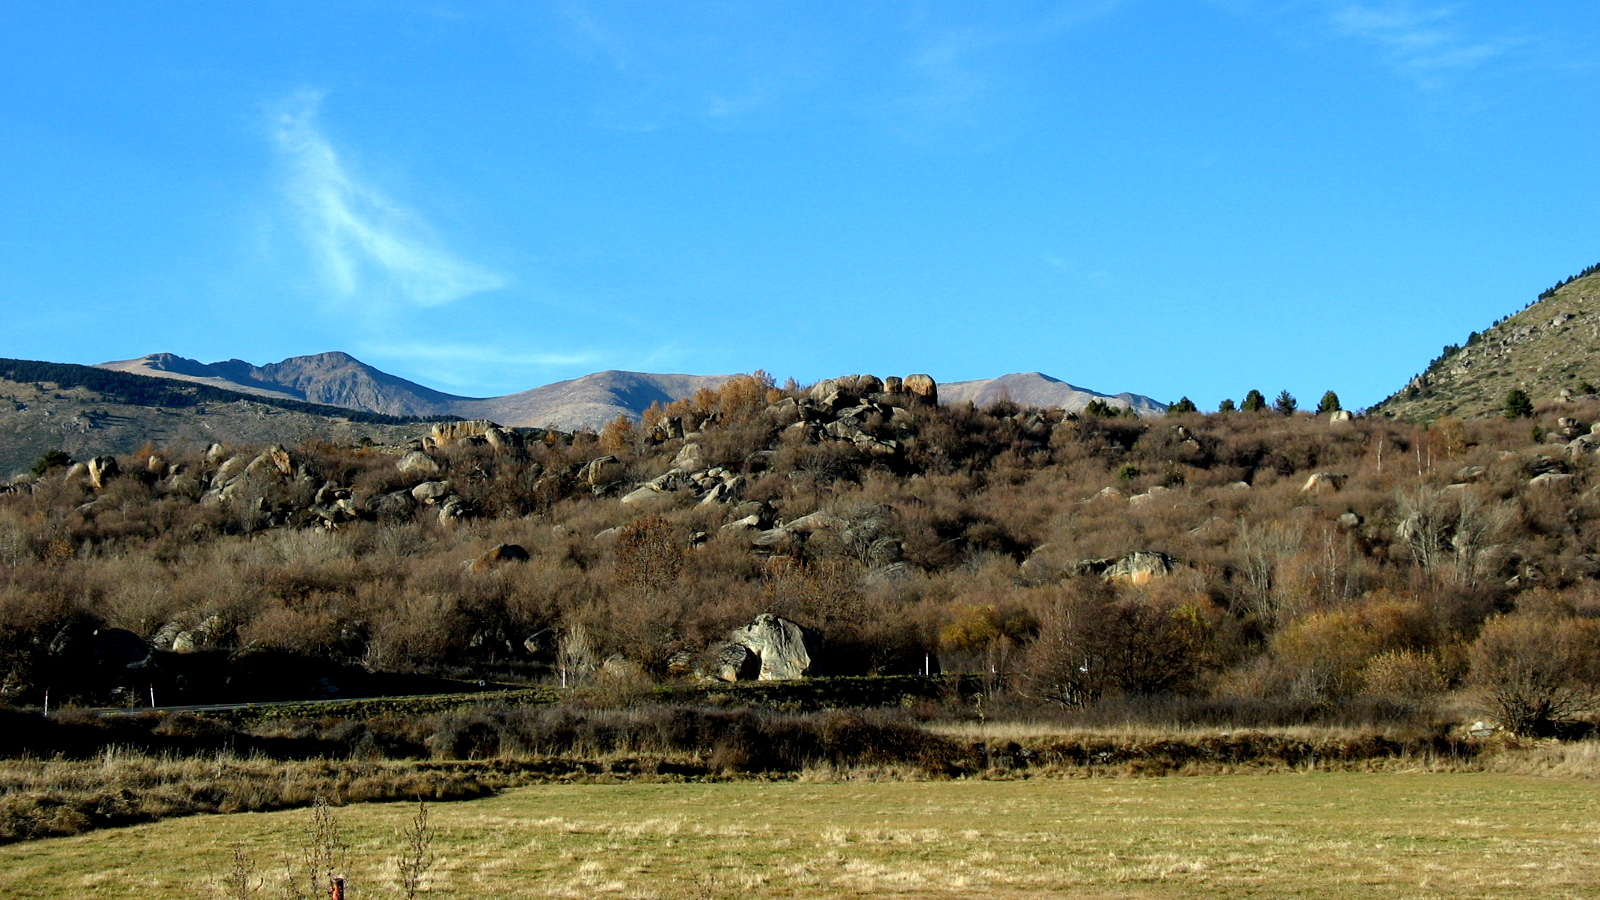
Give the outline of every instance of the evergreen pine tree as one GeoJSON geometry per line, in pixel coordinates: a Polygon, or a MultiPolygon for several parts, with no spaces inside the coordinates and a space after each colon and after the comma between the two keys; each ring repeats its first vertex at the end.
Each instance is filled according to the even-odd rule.
{"type": "Polygon", "coordinates": [[[1334,391],[1328,390],[1323,396],[1319,403],[1317,413],[1322,414],[1331,413],[1342,409],[1339,398],[1334,391]]]}
{"type": "Polygon", "coordinates": [[[1298,406],[1297,399],[1286,390],[1281,390],[1275,399],[1274,404],[1274,410],[1281,415],[1288,416],[1292,415],[1296,410],[1298,406]]]}
{"type": "Polygon", "coordinates": [[[42,477],[54,469],[72,465],[74,461],[71,456],[61,450],[52,450],[41,456],[34,464],[31,470],[34,475],[42,477]]]}
{"type": "Polygon", "coordinates": [[[1234,401],[1230,399],[1223,399],[1218,406],[1218,412],[1231,412],[1236,410],[1234,401]]]}
{"type": "Polygon", "coordinates": [[[1168,415],[1176,415],[1196,412],[1198,407],[1188,398],[1184,396],[1177,401],[1169,405],[1166,411],[1168,415]]]}
{"type": "Polygon", "coordinates": [[[1244,411],[1249,412],[1260,412],[1266,408],[1266,401],[1264,395],[1258,390],[1253,389],[1248,392],[1243,401],[1240,408],[1244,411]]]}
{"type": "Polygon", "coordinates": [[[1504,416],[1509,419],[1522,418],[1531,418],[1534,413],[1533,404],[1528,394],[1520,388],[1515,388],[1508,392],[1505,401],[1504,416]]]}

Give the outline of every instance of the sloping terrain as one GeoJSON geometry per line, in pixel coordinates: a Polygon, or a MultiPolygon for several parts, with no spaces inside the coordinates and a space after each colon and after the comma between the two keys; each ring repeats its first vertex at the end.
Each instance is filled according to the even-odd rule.
{"type": "Polygon", "coordinates": [[[598,429],[620,416],[636,421],[653,402],[664,404],[692,396],[697,390],[716,388],[733,376],[726,375],[705,376],[639,373],[612,370],[556,383],[513,394],[479,400],[460,399],[450,405],[450,412],[465,418],[486,418],[511,427],[539,427],[571,432],[583,428],[598,429]]]}
{"type": "Polygon", "coordinates": [[[389,374],[339,351],[291,358],[260,367],[238,359],[209,364],[168,353],[158,353],[132,360],[102,363],[97,368],[198,383],[241,393],[296,400],[396,416],[453,416],[489,419],[510,427],[549,427],[559,430],[599,429],[620,415],[636,421],[652,403],[666,403],[692,396],[697,389],[717,387],[730,377],[607,371],[499,397],[471,398],[441,392],[389,374]]]}
{"type": "MultiPolygon", "coordinates": [[[[470,398],[440,392],[378,370],[340,351],[291,358],[261,367],[238,359],[209,364],[168,353],[158,353],[132,360],[103,363],[98,368],[199,383],[243,393],[297,400],[399,416],[453,416],[488,419],[510,427],[539,427],[565,431],[600,428],[620,415],[636,422],[652,403],[664,404],[690,397],[698,390],[716,388],[731,378],[727,375],[658,374],[610,370],[498,397],[470,398]]],[[[1160,414],[1166,406],[1146,396],[1129,393],[1103,394],[1036,372],[945,384],[939,392],[944,403],[970,401],[981,407],[1005,398],[1020,404],[1077,412],[1094,400],[1132,409],[1142,415],[1160,414]]]]}
{"type": "Polygon", "coordinates": [[[97,370],[86,367],[45,364],[0,366],[0,479],[26,470],[47,451],[62,450],[79,460],[101,455],[130,454],[147,444],[165,448],[202,447],[212,442],[297,444],[312,438],[336,442],[353,442],[365,438],[381,444],[403,444],[428,432],[427,423],[395,423],[371,414],[337,415],[341,411],[263,396],[262,402],[211,387],[173,388],[158,380],[112,375],[107,382],[85,385],[69,374],[78,369],[92,376],[97,370]]]}
{"type": "Polygon", "coordinates": [[[1563,389],[1577,395],[1592,391],[1587,385],[1600,385],[1600,271],[1592,268],[1546,292],[1526,308],[1493,324],[1481,333],[1473,333],[1461,347],[1453,345],[1403,388],[1374,407],[1375,411],[1418,422],[1443,416],[1470,417],[1497,414],[1503,410],[1509,390],[1524,389],[1535,404],[1561,402],[1563,389]]]}
{"type": "Polygon", "coordinates": [[[1110,395],[1079,387],[1038,372],[1008,374],[997,378],[942,384],[940,388],[940,402],[949,403],[969,401],[980,408],[1006,398],[1020,405],[1062,409],[1069,412],[1081,411],[1091,401],[1100,400],[1119,407],[1130,407],[1142,415],[1154,415],[1164,412],[1166,405],[1146,396],[1126,392],[1110,395]]]}
{"type": "Polygon", "coordinates": [[[454,415],[450,407],[454,403],[469,399],[437,391],[378,370],[343,352],[338,351],[291,358],[259,367],[238,358],[209,364],[168,353],[151,354],[138,359],[103,363],[97,367],[116,371],[195,382],[244,393],[280,397],[395,416],[421,416],[454,415]]]}

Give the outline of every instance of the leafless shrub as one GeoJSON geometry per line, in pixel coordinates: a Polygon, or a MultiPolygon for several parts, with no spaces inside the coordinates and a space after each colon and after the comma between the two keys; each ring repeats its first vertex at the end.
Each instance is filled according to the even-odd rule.
{"type": "Polygon", "coordinates": [[[1471,679],[1485,709],[1507,728],[1521,735],[1550,735],[1578,715],[1593,711],[1600,700],[1600,631],[1593,621],[1524,614],[1491,618],[1468,651],[1471,667],[1471,679]]]}
{"type": "Polygon", "coordinates": [[[402,891],[406,900],[415,900],[422,892],[424,881],[436,858],[433,848],[434,833],[429,821],[426,803],[419,800],[416,812],[401,833],[402,851],[395,864],[399,872],[402,891]]]}

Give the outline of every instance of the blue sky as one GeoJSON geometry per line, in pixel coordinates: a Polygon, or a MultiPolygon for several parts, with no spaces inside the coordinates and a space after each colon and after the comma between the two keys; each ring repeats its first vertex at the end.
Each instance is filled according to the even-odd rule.
{"type": "Polygon", "coordinates": [[[1390,2],[1386,0],[1081,0],[1052,3],[428,2],[58,3],[0,5],[0,356],[89,363],[159,352],[261,363],[334,348],[437,388],[474,395],[505,393],[609,368],[700,373],[764,370],[806,381],[848,372],[929,373],[946,382],[1036,369],[1085,387],[1200,402],[1286,388],[1310,403],[1331,387],[1351,406],[1368,406],[1402,384],[1447,344],[1524,305],[1546,286],[1600,259],[1600,220],[1589,213],[1600,175],[1600,6],[1575,2],[1390,2]]]}

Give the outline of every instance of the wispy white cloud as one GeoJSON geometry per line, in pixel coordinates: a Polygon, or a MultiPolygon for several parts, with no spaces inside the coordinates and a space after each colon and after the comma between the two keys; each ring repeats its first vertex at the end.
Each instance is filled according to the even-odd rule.
{"type": "Polygon", "coordinates": [[[1457,8],[1449,6],[1421,6],[1407,2],[1345,3],[1335,5],[1330,12],[1330,21],[1338,34],[1367,41],[1380,49],[1389,65],[1426,89],[1448,86],[1452,79],[1504,55],[1522,41],[1513,38],[1501,37],[1485,39],[1473,36],[1461,20],[1457,8]]]}
{"type": "Polygon", "coordinates": [[[434,343],[413,341],[409,342],[364,344],[362,351],[375,356],[431,362],[442,362],[517,367],[558,367],[596,364],[601,358],[601,354],[590,351],[558,353],[513,350],[482,344],[460,343],[434,343]]]}
{"type": "Polygon", "coordinates": [[[383,312],[398,303],[427,307],[449,303],[474,294],[504,287],[504,277],[463,259],[441,246],[421,219],[373,187],[357,179],[318,128],[317,116],[322,94],[306,91],[295,96],[275,116],[274,139],[290,170],[285,189],[330,290],[343,299],[363,305],[371,312],[383,312]]]}

